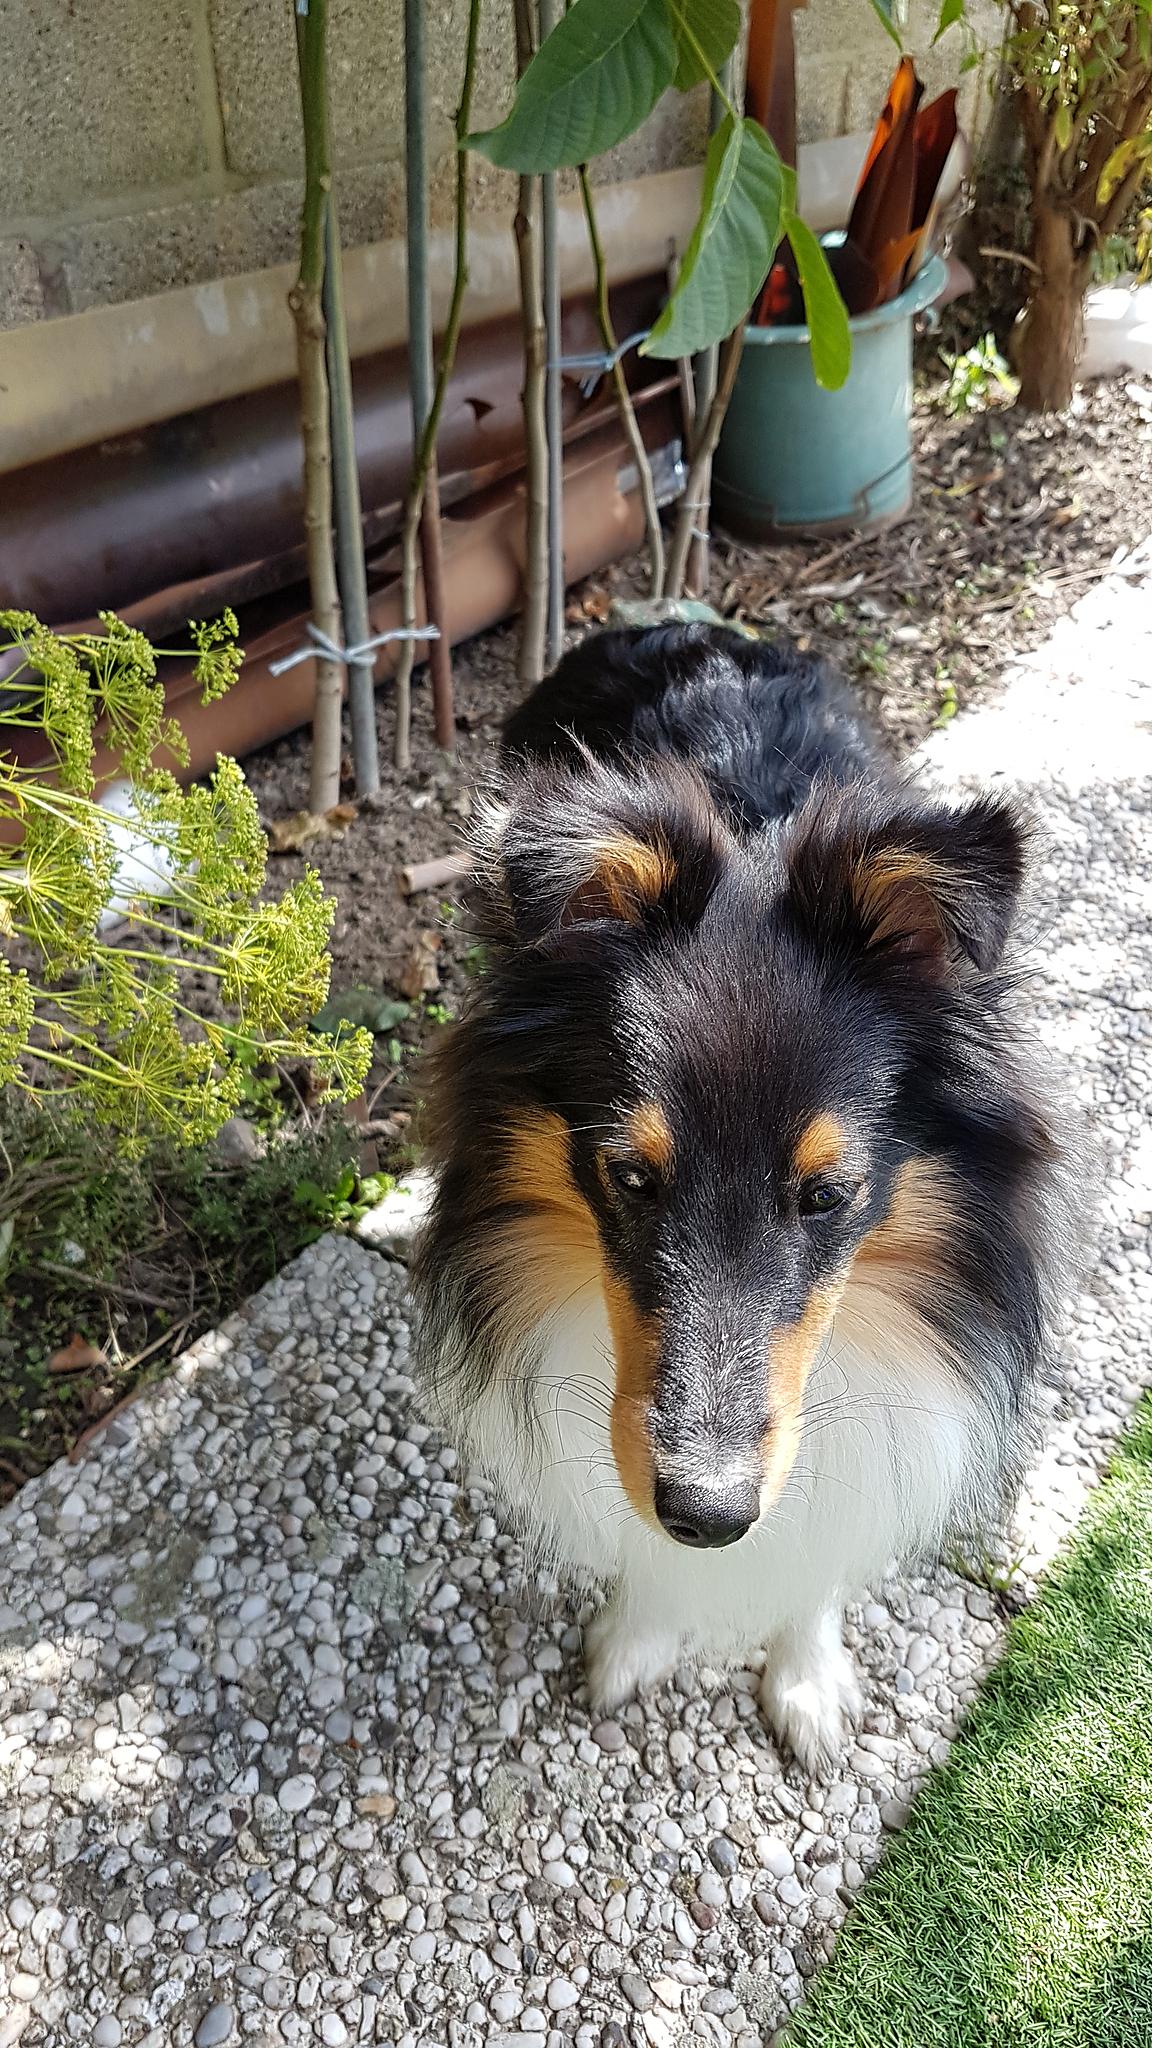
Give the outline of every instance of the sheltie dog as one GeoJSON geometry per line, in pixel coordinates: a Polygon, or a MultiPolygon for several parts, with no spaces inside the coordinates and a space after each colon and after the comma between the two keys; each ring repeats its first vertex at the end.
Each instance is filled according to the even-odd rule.
{"type": "Polygon", "coordinates": [[[453,1438],[553,1566],[610,1590],[586,1634],[587,1675],[594,1710],[608,1710],[688,1660],[730,1661],[763,1649],[762,1707],[770,1726],[811,1774],[836,1759],[861,1706],[840,1623],[845,1602],[889,1570],[1000,1512],[1016,1478],[1063,1281],[1064,1165],[1056,1121],[1029,1071],[1006,960],[1025,869],[1025,833],[1014,806],[997,795],[948,806],[919,792],[888,763],[841,685],[817,665],[726,629],[670,626],[597,634],[569,653],[505,726],[505,799],[484,824],[475,899],[487,964],[437,1060],[427,1132],[437,1191],[414,1270],[426,1389],[453,1438]]]}

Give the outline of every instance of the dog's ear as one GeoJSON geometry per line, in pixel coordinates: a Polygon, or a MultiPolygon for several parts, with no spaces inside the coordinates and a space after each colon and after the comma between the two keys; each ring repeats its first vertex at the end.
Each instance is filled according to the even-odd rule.
{"type": "Polygon", "coordinates": [[[549,767],[534,768],[517,783],[497,823],[486,866],[502,900],[504,937],[523,944],[578,951],[582,937],[611,930],[644,932],[690,925],[699,919],[732,851],[732,839],[699,778],[678,766],[660,763],[629,774],[590,759],[580,771],[549,767]]]}
{"type": "Polygon", "coordinates": [[[798,817],[786,840],[787,895],[803,927],[823,947],[864,952],[878,965],[899,963],[930,980],[942,980],[966,963],[993,972],[1002,958],[1020,894],[1025,868],[1025,832],[1011,804],[986,795],[956,810],[932,804],[876,816],[850,791],[817,795],[798,817]]]}

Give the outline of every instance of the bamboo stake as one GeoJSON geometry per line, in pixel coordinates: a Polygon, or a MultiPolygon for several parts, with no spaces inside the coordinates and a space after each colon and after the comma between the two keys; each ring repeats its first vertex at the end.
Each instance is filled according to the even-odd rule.
{"type": "MultiPolygon", "coordinates": [[[[348,645],[361,645],[371,638],[363,541],[362,512],[355,444],[355,423],[350,356],[345,317],[339,225],[334,197],[330,194],[325,217],[325,261],[323,301],[327,333],[327,369],[330,399],[336,553],[341,606],[348,645]]],[[[373,657],[369,655],[349,664],[348,683],[352,752],[357,794],[362,798],[375,796],[380,789],[373,657]]]]}
{"type": "MultiPolygon", "coordinates": [[[[522,176],[514,225],[518,261],[526,370],[522,394],[526,441],[526,514],[524,592],[519,659],[519,679],[531,686],[544,675],[549,601],[549,454],[546,415],[546,363],[548,354],[540,272],[538,179],[522,176]]],[[[513,0],[517,76],[522,75],[534,53],[533,0],[513,0]]]]}
{"type": "MultiPolygon", "coordinates": [[[[435,388],[420,438],[414,441],[413,467],[406,498],[402,536],[401,604],[403,625],[410,630],[416,626],[416,555],[421,516],[447,386],[455,359],[468,280],[467,221],[469,164],[464,142],[471,129],[471,111],[482,0],[470,0],[463,83],[456,117],[457,159],[455,201],[455,252],[452,294],[437,367],[435,388]]],[[[415,659],[414,642],[403,641],[396,679],[397,707],[395,762],[403,773],[410,763],[410,682],[415,659]]],[[[406,77],[410,71],[409,52],[422,56],[421,0],[406,1],[406,77]],[[412,19],[415,23],[414,38],[407,34],[412,19]]]]}
{"type": "MultiPolygon", "coordinates": [[[[296,18],[305,165],[299,272],[288,301],[295,322],[304,462],[304,528],[313,620],[318,629],[340,645],[341,621],[332,524],[332,458],[323,301],[325,258],[325,224],[331,181],[327,94],[327,0],[312,0],[309,12],[296,18]]],[[[309,802],[314,813],[325,813],[339,801],[343,675],[341,665],[318,653],[314,658],[315,690],[309,802]]]]}
{"type": "MultiPolygon", "coordinates": [[[[664,543],[651,466],[633,405],[622,362],[617,358],[611,371],[619,413],[637,469],[644,510],[646,536],[650,560],[650,595],[656,599],[664,590],[664,543]]],[[[579,168],[579,180],[594,266],[597,319],[606,354],[613,355],[618,346],[610,310],[607,269],[586,164],[579,168]]]]}
{"type": "MultiPolygon", "coordinates": [[[[401,591],[403,627],[411,632],[417,624],[416,611],[417,542],[428,462],[420,463],[431,404],[431,319],[427,260],[428,212],[425,87],[426,75],[423,0],[404,0],[405,133],[406,137],[406,241],[408,308],[408,356],[412,411],[414,463],[423,470],[410,516],[406,516],[403,535],[401,591]]],[[[394,758],[397,771],[404,774],[410,766],[411,678],[415,662],[415,641],[403,641],[395,681],[396,715],[394,758]]]]}
{"type": "MultiPolygon", "coordinates": [[[[563,452],[562,373],[558,365],[562,352],[562,305],[560,289],[556,174],[547,172],[541,180],[543,306],[546,349],[545,405],[547,438],[548,554],[547,595],[547,661],[550,668],[558,662],[563,650],[564,629],[565,577],[563,530],[563,452]]],[[[539,0],[539,30],[541,43],[550,34],[558,18],[557,0],[539,0]]]]}
{"type": "Polygon", "coordinates": [[[694,447],[669,554],[665,594],[679,595],[694,530],[698,521],[708,517],[712,460],[736,377],[745,342],[745,323],[741,322],[729,335],[721,347],[718,377],[708,410],[694,447]]]}

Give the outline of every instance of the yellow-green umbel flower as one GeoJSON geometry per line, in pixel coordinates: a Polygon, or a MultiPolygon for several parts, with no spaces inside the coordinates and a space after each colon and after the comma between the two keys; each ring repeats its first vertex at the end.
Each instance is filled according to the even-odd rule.
{"type": "MultiPolygon", "coordinates": [[[[237,1109],[252,1060],[312,1059],[338,1096],[358,1093],[371,1062],[372,1039],[365,1031],[329,1038],[308,1029],[327,995],[330,967],[327,945],[334,908],[311,870],[278,901],[261,901],[268,853],[254,800],[235,761],[222,756],[209,780],[186,790],[154,758],[160,748],[186,759],[184,737],[167,714],[156,651],[144,636],[108,613],[102,634],[56,635],[27,613],[0,613],[0,646],[19,650],[0,717],[0,819],[15,829],[0,841],[0,1077],[40,1099],[63,1092],[134,1152],[159,1136],[184,1144],[202,1144],[237,1109]],[[115,815],[92,798],[96,722],[132,789],[129,813],[115,815]],[[53,776],[31,772],[4,746],[4,727],[40,730],[56,760],[53,776]],[[201,1016],[188,996],[188,976],[215,981],[226,1015],[201,1016]],[[126,911],[128,932],[112,944],[103,931],[107,912],[126,911]],[[40,963],[29,973],[4,958],[2,948],[15,944],[40,963]]],[[[206,703],[226,691],[240,667],[235,618],[228,612],[220,622],[191,627],[195,673],[206,703]]]]}

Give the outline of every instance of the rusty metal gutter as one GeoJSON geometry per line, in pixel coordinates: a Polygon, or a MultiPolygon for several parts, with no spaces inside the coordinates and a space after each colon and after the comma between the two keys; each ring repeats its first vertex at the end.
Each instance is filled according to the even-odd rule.
{"type": "MultiPolygon", "coordinates": [[[[207,603],[237,602],[229,578],[262,564],[264,590],[301,574],[302,486],[296,385],[289,382],[186,414],[10,474],[0,490],[0,594],[53,623],[85,621],[103,609],[128,610],[177,583],[217,586],[207,603]]],[[[507,316],[464,332],[448,394],[440,438],[441,497],[448,504],[519,466],[523,454],[522,347],[518,317],[507,316]]],[[[410,465],[411,419],[405,350],[393,348],[355,364],[356,446],[368,545],[394,531],[410,465]]],[[[656,317],[664,287],[661,273],[615,289],[612,306],[621,332],[635,332],[656,317]]],[[[569,302],[564,313],[564,350],[574,354],[599,346],[593,302],[589,295],[569,302]]],[[[590,406],[574,377],[565,383],[565,431],[575,430],[590,406]]],[[[667,368],[635,360],[629,374],[643,382],[658,382],[667,368]]]]}
{"type": "MultiPolygon", "coordinates": [[[[275,677],[270,666],[302,644],[309,615],[306,591],[299,586],[241,610],[240,625],[247,658],[236,686],[222,701],[202,707],[191,669],[169,668],[166,680],[167,705],[186,733],[190,761],[178,770],[183,780],[205,773],[221,751],[243,756],[309,721],[314,691],[313,664],[309,659],[275,677]]],[[[524,530],[523,481],[518,474],[461,502],[444,516],[448,636],[457,644],[517,612],[522,595],[524,530]]],[[[603,418],[566,448],[564,467],[565,567],[569,583],[581,579],[641,543],[644,519],[628,449],[615,417],[603,418]]],[[[681,429],[678,386],[673,377],[636,394],[646,443],[655,451],[677,443],[681,429]]],[[[371,630],[380,633],[402,622],[395,550],[372,565],[378,586],[369,599],[371,630]]],[[[25,766],[48,765],[34,732],[20,732],[15,751],[25,766]]],[[[96,770],[99,787],[115,780],[117,761],[97,750],[96,770]]],[[[386,681],[394,665],[393,649],[383,648],[377,657],[376,682],[386,681]]],[[[162,593],[153,603],[171,603],[175,593],[162,593]]],[[[417,602],[424,618],[422,589],[417,602]]]]}

